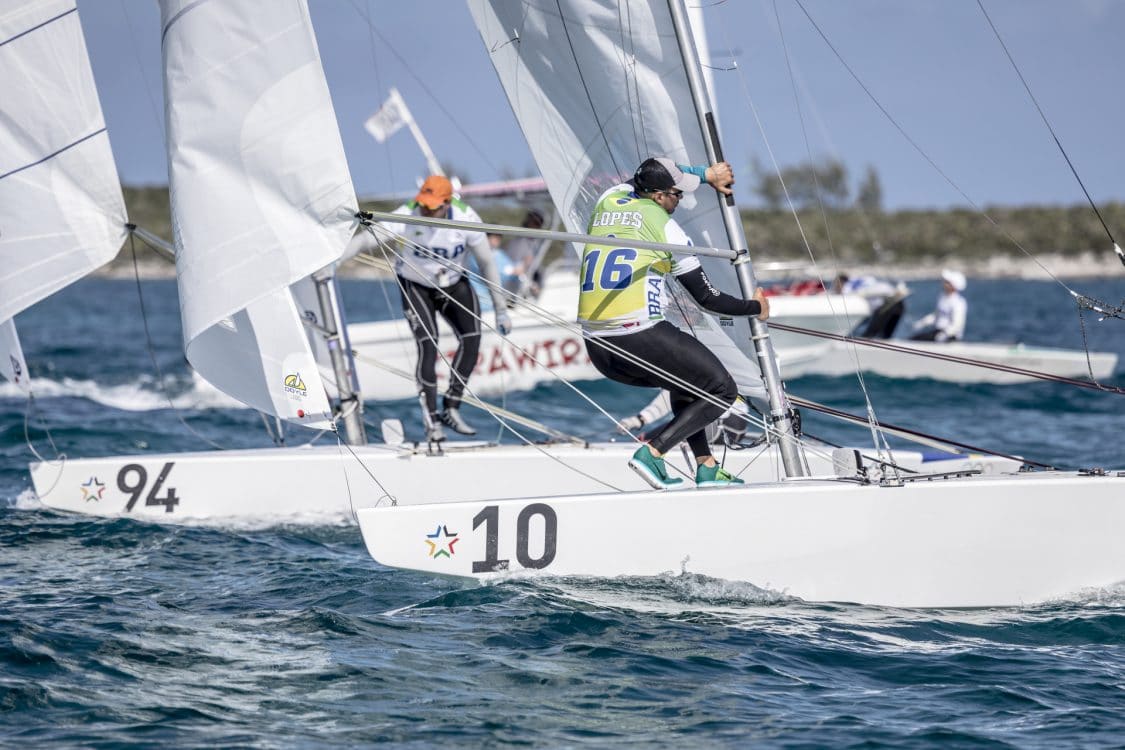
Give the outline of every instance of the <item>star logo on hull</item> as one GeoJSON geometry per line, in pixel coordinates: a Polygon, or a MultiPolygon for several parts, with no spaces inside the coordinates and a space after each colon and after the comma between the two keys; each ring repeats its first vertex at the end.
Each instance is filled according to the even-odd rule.
{"type": "Polygon", "coordinates": [[[94,501],[101,501],[105,488],[105,484],[99,482],[95,476],[91,476],[89,480],[81,485],[82,499],[87,502],[94,501]]]}
{"type": "Polygon", "coordinates": [[[454,553],[454,545],[459,539],[458,532],[449,532],[447,526],[443,525],[438,525],[432,534],[427,534],[426,543],[429,549],[429,557],[434,558],[443,557],[452,557],[454,553]]]}

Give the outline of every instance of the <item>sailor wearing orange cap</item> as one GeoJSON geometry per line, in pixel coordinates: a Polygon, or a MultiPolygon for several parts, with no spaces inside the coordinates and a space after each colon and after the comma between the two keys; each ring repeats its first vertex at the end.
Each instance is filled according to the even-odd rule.
{"type": "MultiPolygon", "coordinates": [[[[460,416],[459,409],[468,379],[477,361],[481,337],[480,304],[469,282],[467,271],[468,250],[475,258],[493,298],[496,331],[507,336],[511,327],[506,301],[486,234],[457,228],[429,227],[387,222],[383,226],[405,240],[406,245],[396,258],[395,269],[400,287],[404,313],[417,343],[418,359],[415,373],[428,441],[444,441],[443,423],[460,434],[473,435],[476,431],[460,416]],[[442,410],[438,411],[436,370],[438,329],[436,323],[437,313],[447,321],[458,337],[458,349],[452,361],[449,387],[443,399],[442,410]]],[[[426,179],[414,200],[399,207],[394,213],[481,223],[480,215],[454,195],[451,182],[445,176],[433,175],[426,179]]]]}

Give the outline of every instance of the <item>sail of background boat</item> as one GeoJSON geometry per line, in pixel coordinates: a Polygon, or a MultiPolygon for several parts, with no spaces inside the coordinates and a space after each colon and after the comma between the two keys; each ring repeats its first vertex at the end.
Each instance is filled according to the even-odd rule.
{"type": "Polygon", "coordinates": [[[0,256],[5,260],[0,267],[0,373],[30,393],[30,377],[14,322],[15,315],[114,259],[126,237],[126,210],[77,10],[72,2],[40,0],[26,3],[0,16],[0,39],[9,40],[0,47],[0,70],[5,70],[3,115],[0,119],[0,256]]]}

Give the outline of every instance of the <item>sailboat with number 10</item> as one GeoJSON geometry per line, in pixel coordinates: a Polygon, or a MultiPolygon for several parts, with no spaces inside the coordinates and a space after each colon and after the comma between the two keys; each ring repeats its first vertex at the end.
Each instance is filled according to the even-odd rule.
{"type": "MultiPolygon", "coordinates": [[[[804,599],[915,607],[972,607],[1033,603],[1125,580],[1125,547],[1118,538],[1125,525],[1125,472],[1035,472],[1016,476],[927,478],[919,482],[899,473],[814,476],[805,461],[806,450],[786,419],[788,405],[769,344],[768,323],[753,320],[722,328],[731,341],[760,362],[785,471],[782,481],[719,488],[586,494],[566,493],[541,482],[518,498],[434,502],[400,498],[399,504],[359,508],[358,520],[369,552],[382,565],[466,578],[491,579],[522,575],[585,576],[650,576],[685,572],[750,583],[804,599]]],[[[682,164],[720,159],[718,131],[681,0],[562,0],[548,8],[495,0],[469,0],[474,19],[556,206],[570,228],[584,227],[605,174],[628,174],[644,156],[665,155],[682,164]]],[[[713,282],[725,292],[748,296],[754,284],[741,223],[733,203],[720,200],[677,209],[676,219],[699,244],[734,247],[737,265],[720,257],[701,257],[713,282]]]]}

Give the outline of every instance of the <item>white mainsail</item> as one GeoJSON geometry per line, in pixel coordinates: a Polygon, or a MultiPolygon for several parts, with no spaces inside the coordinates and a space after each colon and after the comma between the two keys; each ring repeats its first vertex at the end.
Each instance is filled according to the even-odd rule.
{"type": "Polygon", "coordinates": [[[325,427],[331,409],[289,285],[339,260],[355,228],[357,204],[306,3],[302,0],[219,2],[161,0],[166,120],[173,224],[182,319],[188,360],[205,379],[235,398],[259,410],[312,427],[325,427]]]}
{"type": "MultiPolygon", "coordinates": [[[[564,0],[549,7],[498,0],[469,0],[470,10],[554,202],[571,232],[585,232],[594,202],[605,189],[630,177],[641,160],[663,154],[683,164],[702,164],[708,155],[693,104],[687,74],[666,0],[564,0]]],[[[747,319],[737,317],[718,326],[712,318],[705,334],[730,340],[715,350],[735,376],[743,393],[760,390],[747,319]]],[[[729,245],[718,201],[705,190],[682,202],[674,217],[699,245],[722,247],[729,245]]],[[[739,284],[726,259],[700,258],[716,288],[740,297],[739,284]]]]}
{"type": "Polygon", "coordinates": [[[19,313],[109,261],[118,253],[126,235],[126,212],[76,6],[72,0],[3,0],[0,4],[0,70],[4,71],[3,95],[0,99],[0,257],[4,261],[0,268],[0,373],[27,390],[30,382],[13,319],[19,313]]]}

